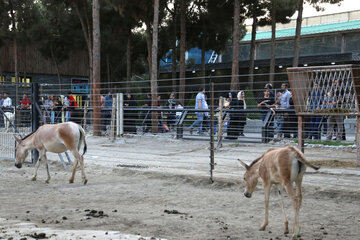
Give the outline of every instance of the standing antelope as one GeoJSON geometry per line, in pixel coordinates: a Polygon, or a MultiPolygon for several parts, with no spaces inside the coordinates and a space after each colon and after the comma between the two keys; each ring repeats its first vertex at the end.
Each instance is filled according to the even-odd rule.
{"type": "Polygon", "coordinates": [[[256,159],[249,165],[238,159],[242,165],[247,169],[244,175],[244,179],[246,183],[246,188],[244,194],[247,198],[250,198],[257,185],[259,177],[262,178],[265,195],[265,217],[264,222],[261,226],[260,230],[264,230],[268,224],[268,214],[269,200],[271,185],[274,184],[278,185],[279,202],[284,218],[284,233],[288,233],[288,221],[285,213],[283,201],[279,185],[282,185],[291,198],[292,205],[295,213],[293,228],[293,236],[297,235],[296,231],[298,227],[299,212],[302,201],[302,195],[301,188],[303,176],[307,166],[308,166],[318,171],[319,167],[315,166],[306,160],[303,154],[295,147],[290,146],[282,148],[267,150],[262,156],[256,159]],[[293,187],[293,183],[294,181],[298,192],[295,192],[293,187]]]}
{"type": "Polygon", "coordinates": [[[48,177],[45,183],[49,183],[50,177],[47,161],[46,152],[61,153],[70,150],[76,160],[74,164],[72,175],[68,183],[73,183],[78,163],[80,163],[83,183],[87,184],[87,179],[85,175],[83,155],[85,154],[87,147],[85,139],[85,130],[79,125],[72,122],[65,122],[67,123],[54,124],[47,124],[40,127],[36,131],[21,139],[14,136],[19,145],[16,148],[16,156],[15,165],[17,168],[21,168],[24,161],[28,154],[28,150],[37,149],[40,154],[40,158],[35,167],[35,173],[31,180],[35,181],[37,176],[37,172],[41,161],[44,161],[46,168],[48,177]],[[84,148],[82,156],[79,152],[82,143],[84,148]]]}

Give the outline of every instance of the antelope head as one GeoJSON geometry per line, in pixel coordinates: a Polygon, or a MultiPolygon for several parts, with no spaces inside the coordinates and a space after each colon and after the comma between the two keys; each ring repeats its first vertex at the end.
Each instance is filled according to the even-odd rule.
{"type": "Polygon", "coordinates": [[[252,168],[253,167],[246,164],[246,163],[239,159],[238,160],[241,164],[246,170],[244,177],[245,185],[246,185],[244,193],[245,197],[250,198],[251,198],[252,194],[256,187],[258,183],[258,175],[256,171],[256,169],[252,168]]]}

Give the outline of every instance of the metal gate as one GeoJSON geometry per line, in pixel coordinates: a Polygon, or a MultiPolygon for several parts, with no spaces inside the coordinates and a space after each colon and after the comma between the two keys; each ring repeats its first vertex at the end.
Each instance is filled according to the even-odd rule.
{"type": "MultiPolygon", "coordinates": [[[[4,97],[1,98],[4,99],[5,92],[11,100],[11,107],[13,111],[11,111],[7,108],[3,107],[0,113],[0,159],[4,159],[15,160],[15,154],[16,142],[13,136],[15,134],[20,137],[23,137],[30,133],[32,129],[31,126],[31,120],[32,112],[31,114],[32,105],[31,107],[32,99],[32,85],[28,83],[1,83],[1,90],[0,94],[4,97]],[[10,114],[5,114],[5,112],[10,112],[10,114]]],[[[29,155],[26,161],[31,161],[31,156],[29,155]]]]}

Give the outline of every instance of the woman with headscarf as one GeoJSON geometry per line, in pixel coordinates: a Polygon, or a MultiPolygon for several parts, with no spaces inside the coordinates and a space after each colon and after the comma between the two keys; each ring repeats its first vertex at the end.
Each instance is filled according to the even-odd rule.
{"type": "MultiPolygon", "coordinates": [[[[230,116],[229,121],[227,128],[227,135],[226,139],[237,139],[239,135],[240,119],[240,114],[237,112],[230,112],[230,116]]],[[[239,103],[238,101],[236,92],[231,92],[231,101],[229,107],[230,110],[236,110],[240,109],[239,107],[239,103]]]]}
{"type": "MultiPolygon", "coordinates": [[[[239,116],[239,134],[240,136],[244,136],[244,127],[246,124],[246,120],[247,114],[245,113],[240,113],[239,116]]],[[[237,95],[238,103],[238,108],[241,109],[246,109],[246,106],[245,95],[244,91],[239,91],[237,95]]]]}

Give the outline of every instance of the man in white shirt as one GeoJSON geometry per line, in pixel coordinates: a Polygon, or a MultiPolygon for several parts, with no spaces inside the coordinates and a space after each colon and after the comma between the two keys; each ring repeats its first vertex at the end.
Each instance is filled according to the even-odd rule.
{"type": "Polygon", "coordinates": [[[9,126],[10,124],[8,120],[13,121],[15,116],[15,112],[13,107],[12,105],[12,101],[10,97],[9,98],[8,93],[5,92],[4,95],[4,99],[3,103],[1,107],[5,114],[4,118],[5,128],[7,133],[9,130],[9,126]]]}
{"type": "Polygon", "coordinates": [[[5,92],[4,95],[4,99],[3,104],[2,106],[3,110],[7,108],[11,108],[12,106],[12,101],[10,97],[9,98],[8,93],[5,92]]]}
{"type": "MultiPolygon", "coordinates": [[[[205,109],[206,102],[205,97],[205,88],[200,88],[199,92],[196,97],[195,105],[195,109],[197,109],[201,110],[205,109]]],[[[194,133],[193,132],[193,128],[198,125],[198,134],[202,134],[202,126],[205,112],[196,112],[197,118],[197,119],[190,127],[190,134],[194,133]]]]}

